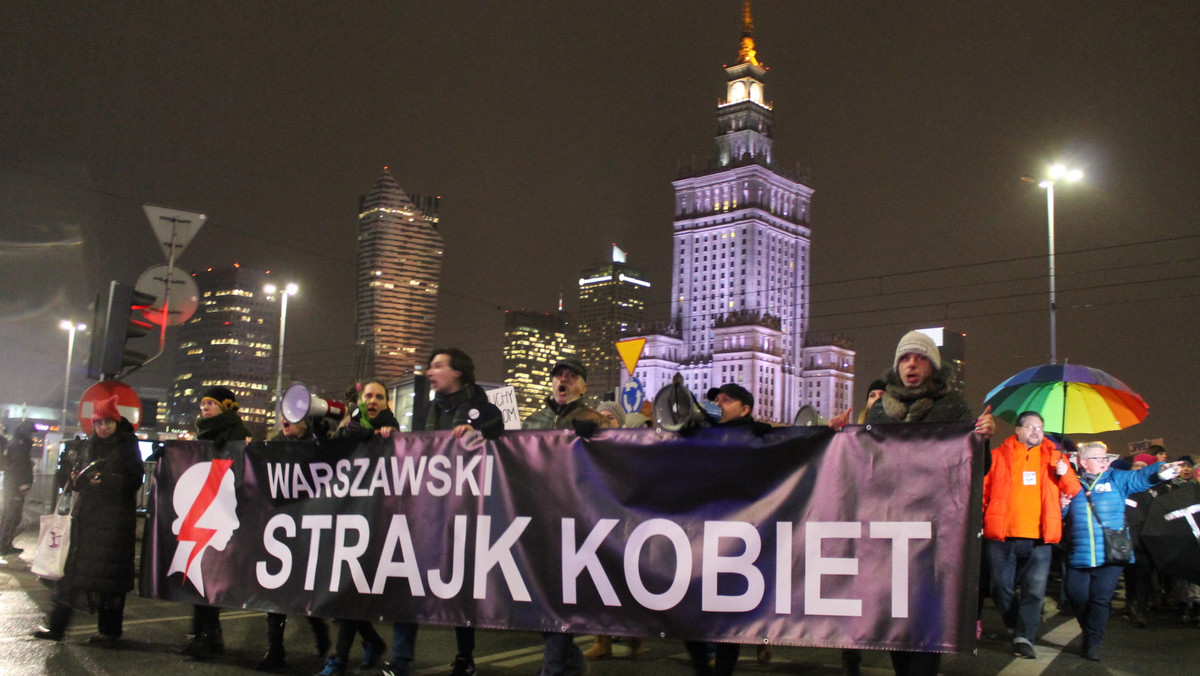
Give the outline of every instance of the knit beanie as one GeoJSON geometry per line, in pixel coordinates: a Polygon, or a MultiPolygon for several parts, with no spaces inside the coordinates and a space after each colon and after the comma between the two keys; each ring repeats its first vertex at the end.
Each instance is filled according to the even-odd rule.
{"type": "Polygon", "coordinates": [[[923,333],[913,330],[904,335],[897,346],[893,362],[893,367],[898,363],[904,355],[911,353],[921,354],[929,359],[935,370],[941,368],[940,352],[930,337],[923,333]]]}
{"type": "Polygon", "coordinates": [[[595,410],[599,412],[608,411],[612,412],[616,417],[619,427],[625,427],[626,415],[622,407],[614,401],[603,401],[595,406],[595,410]]]}
{"type": "Polygon", "coordinates": [[[1133,461],[1136,462],[1143,462],[1147,465],[1152,465],[1159,462],[1157,456],[1146,453],[1142,453],[1134,456],[1133,461]]]}
{"type": "Polygon", "coordinates": [[[216,402],[220,406],[223,411],[237,411],[238,407],[234,393],[228,388],[221,386],[214,386],[205,391],[200,400],[210,399],[216,402]]]}
{"type": "Polygon", "coordinates": [[[101,420],[109,420],[120,421],[122,417],[118,407],[118,398],[116,394],[107,399],[93,403],[92,421],[101,420]]]}
{"type": "Polygon", "coordinates": [[[641,428],[652,427],[652,421],[641,413],[635,412],[626,415],[626,421],[624,425],[625,428],[641,428]]]}

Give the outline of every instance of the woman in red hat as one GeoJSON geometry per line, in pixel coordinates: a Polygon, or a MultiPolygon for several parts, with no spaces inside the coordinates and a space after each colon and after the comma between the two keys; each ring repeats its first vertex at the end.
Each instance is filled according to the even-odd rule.
{"type": "Polygon", "coordinates": [[[70,621],[74,600],[85,595],[89,608],[98,614],[98,632],[86,641],[93,644],[115,644],[122,635],[125,594],[134,588],[134,566],[136,542],[136,497],[143,480],[143,466],[133,426],[119,413],[116,395],[94,406],[92,418],[94,432],[83,447],[79,461],[70,476],[71,485],[77,493],[71,530],[71,541],[63,578],[58,582],[47,624],[33,633],[36,638],[60,641],[70,621]]]}

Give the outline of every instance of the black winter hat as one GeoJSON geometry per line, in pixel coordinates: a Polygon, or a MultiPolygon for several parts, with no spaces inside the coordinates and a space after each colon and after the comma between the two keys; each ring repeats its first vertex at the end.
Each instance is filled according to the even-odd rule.
{"type": "Polygon", "coordinates": [[[736,400],[753,409],[754,405],[754,399],[751,393],[745,388],[734,383],[727,383],[718,388],[719,393],[724,394],[729,397],[736,400]]]}
{"type": "Polygon", "coordinates": [[[563,369],[571,370],[586,381],[588,376],[587,368],[578,359],[572,358],[564,358],[557,362],[551,372],[551,377],[553,377],[563,369]]]}
{"type": "Polygon", "coordinates": [[[205,391],[200,400],[211,399],[218,403],[224,411],[236,411],[238,407],[235,394],[228,388],[221,386],[214,386],[205,391]]]}

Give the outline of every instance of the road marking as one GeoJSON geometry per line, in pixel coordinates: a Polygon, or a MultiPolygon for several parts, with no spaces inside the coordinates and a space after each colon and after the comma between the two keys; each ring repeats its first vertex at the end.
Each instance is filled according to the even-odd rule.
{"type": "MultiPolygon", "coordinates": [[[[143,625],[177,621],[192,620],[192,615],[175,616],[156,618],[149,618],[138,620],[126,620],[122,623],[124,627],[136,625],[143,625]]],[[[264,617],[265,613],[258,611],[228,611],[221,613],[221,620],[235,620],[253,617],[264,617]]],[[[68,629],[65,633],[71,635],[89,634],[94,632],[94,628],[85,625],[68,629]]]]}
{"type": "MultiPolygon", "coordinates": [[[[507,651],[476,658],[476,665],[491,665],[504,668],[514,667],[541,662],[544,650],[544,646],[540,644],[533,646],[507,651]]],[[[432,674],[443,673],[447,670],[445,666],[440,666],[413,671],[413,676],[428,676],[432,674]]],[[[576,637],[574,641],[577,645],[590,641],[592,637],[588,635],[576,637]]]]}
{"type": "Polygon", "coordinates": [[[1028,660],[1015,657],[997,676],[1034,676],[1044,673],[1055,659],[1063,652],[1063,648],[1080,635],[1081,631],[1076,621],[1068,620],[1043,635],[1035,648],[1038,656],[1036,660],[1028,660]]]}

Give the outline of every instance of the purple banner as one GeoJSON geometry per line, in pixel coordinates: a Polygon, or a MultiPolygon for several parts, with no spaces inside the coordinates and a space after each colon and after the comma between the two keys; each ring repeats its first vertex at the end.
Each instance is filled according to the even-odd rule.
{"type": "Polygon", "coordinates": [[[846,428],[779,428],[759,439],[745,430],[709,428],[687,438],[645,430],[609,430],[583,441],[570,431],[508,432],[495,442],[465,444],[446,433],[414,433],[368,443],[235,443],[169,442],[157,472],[142,571],[144,595],[179,601],[330,617],[412,621],[429,624],[793,645],[965,652],[974,649],[983,448],[969,424],[904,424],[846,428]]]}

